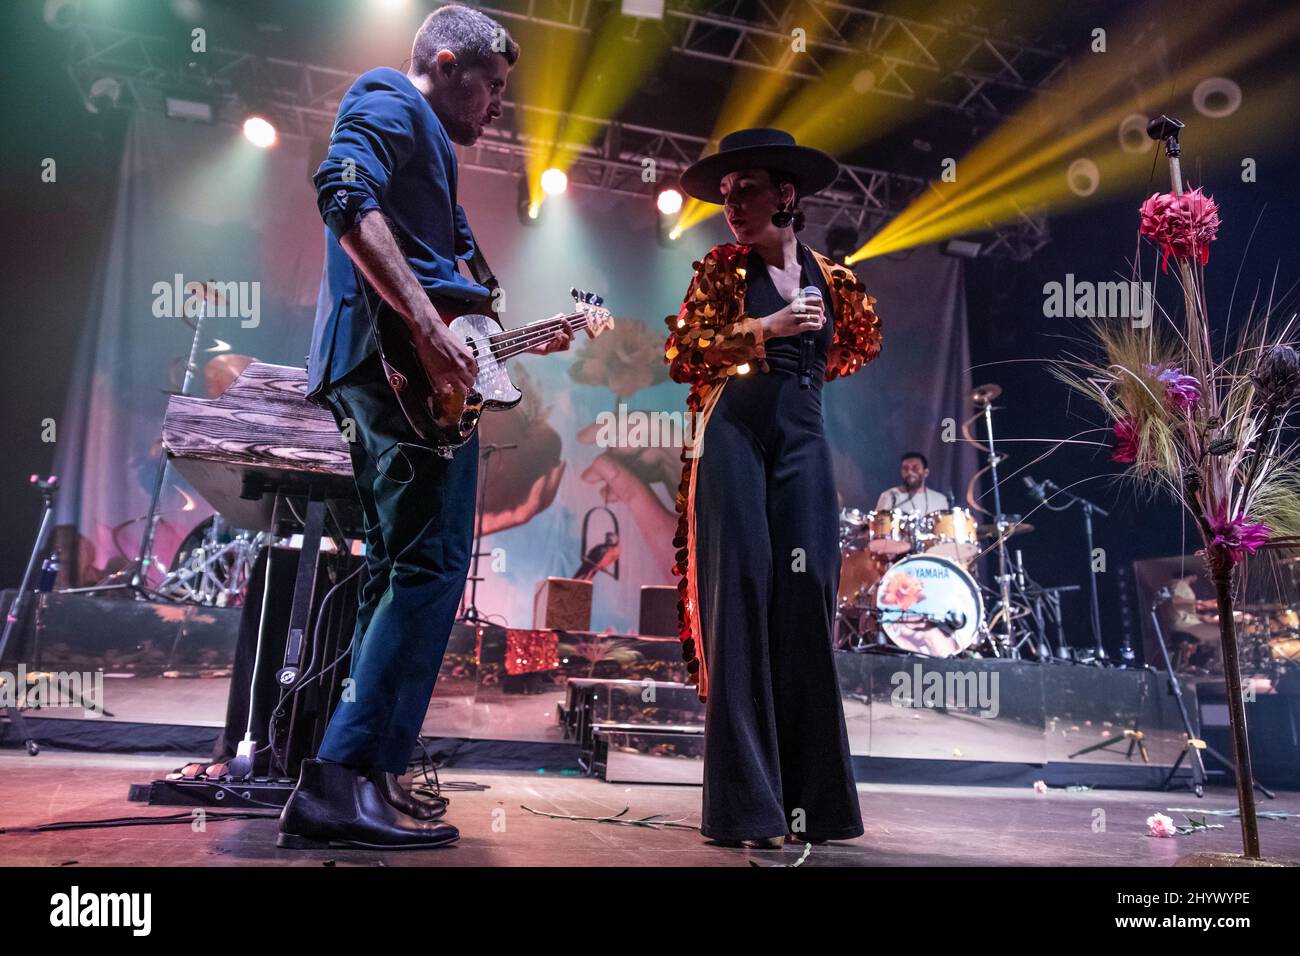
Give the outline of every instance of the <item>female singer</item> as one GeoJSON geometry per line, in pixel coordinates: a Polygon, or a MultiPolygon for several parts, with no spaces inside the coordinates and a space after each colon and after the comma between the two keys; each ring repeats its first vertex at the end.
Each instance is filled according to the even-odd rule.
{"type": "Polygon", "coordinates": [[[718,152],[692,165],[682,176],[682,190],[699,200],[721,204],[736,243],[717,246],[699,263],[679,314],[669,317],[666,356],[674,380],[692,385],[687,406],[694,415],[695,441],[684,453],[674,573],[679,574],[679,631],[688,668],[706,706],[702,834],[716,842],[769,849],[782,847],[787,835],[808,842],[849,839],[863,833],[832,649],[832,631],[839,575],[837,499],[822,419],[821,384],[855,372],[878,355],[882,341],[873,302],[853,275],[795,239],[803,218],[797,201],[828,186],[839,174],[835,160],[776,129],[748,129],[725,136],[718,152]]]}

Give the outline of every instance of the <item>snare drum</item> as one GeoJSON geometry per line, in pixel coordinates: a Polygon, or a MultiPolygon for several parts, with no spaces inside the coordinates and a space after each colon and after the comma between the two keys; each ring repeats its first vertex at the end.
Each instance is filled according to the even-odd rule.
{"type": "Polygon", "coordinates": [[[893,557],[905,554],[914,550],[919,516],[897,510],[874,510],[867,513],[867,521],[865,532],[868,550],[876,554],[893,557]]]}
{"type": "Polygon", "coordinates": [[[923,549],[926,553],[948,558],[963,564],[970,564],[979,554],[977,522],[971,511],[965,508],[957,508],[949,510],[935,511],[927,514],[922,522],[925,539],[923,549]]]}

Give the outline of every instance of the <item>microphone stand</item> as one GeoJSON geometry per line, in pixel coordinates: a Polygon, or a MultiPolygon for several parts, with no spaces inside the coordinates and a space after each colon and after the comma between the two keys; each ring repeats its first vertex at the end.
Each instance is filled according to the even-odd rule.
{"type": "Polygon", "coordinates": [[[1089,573],[1090,619],[1097,661],[1106,662],[1108,657],[1102,641],[1096,567],[1093,559],[1094,551],[1093,513],[1109,518],[1109,512],[1089,500],[1061,488],[1049,480],[1045,480],[1041,487],[1046,490],[1050,489],[1067,499],[1066,507],[1051,510],[1063,511],[1077,503],[1083,510],[1089,573]]]}
{"type": "Polygon", "coordinates": [[[483,463],[483,472],[479,490],[479,498],[476,518],[471,570],[469,578],[469,595],[461,615],[457,618],[457,622],[482,622],[483,616],[476,604],[478,583],[484,579],[479,573],[479,559],[487,554],[482,551],[483,522],[486,500],[487,480],[489,475],[491,457],[494,452],[518,448],[517,444],[498,445],[492,444],[483,447],[480,456],[483,463]]]}

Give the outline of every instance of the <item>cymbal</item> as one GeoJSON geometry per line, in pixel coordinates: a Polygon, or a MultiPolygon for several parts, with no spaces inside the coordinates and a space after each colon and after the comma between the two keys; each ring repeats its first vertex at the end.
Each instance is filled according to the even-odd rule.
{"type": "MultiPolygon", "coordinates": [[[[1036,530],[1034,524],[1024,521],[1012,521],[1006,523],[1006,538],[1036,530]]],[[[992,523],[977,526],[977,533],[979,537],[987,539],[996,539],[998,535],[997,525],[992,523]]]]}
{"type": "Polygon", "coordinates": [[[1002,393],[1002,386],[992,383],[989,383],[975,387],[972,391],[970,397],[972,402],[982,405],[988,404],[997,399],[1002,393]]]}

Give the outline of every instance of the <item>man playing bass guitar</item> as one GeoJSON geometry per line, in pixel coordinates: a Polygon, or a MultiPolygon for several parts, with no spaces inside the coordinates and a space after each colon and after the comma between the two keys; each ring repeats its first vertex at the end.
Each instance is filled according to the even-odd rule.
{"type": "MultiPolygon", "coordinates": [[[[457,161],[451,144],[472,145],[501,113],[502,92],[520,49],[501,25],[478,12],[453,3],[430,14],[416,34],[408,73],[382,67],[361,75],[342,99],[326,157],[314,178],[326,231],[326,259],[308,363],[310,399],[330,408],[349,441],[356,484],[365,515],[366,569],[353,645],[352,682],[328,725],[317,759],[304,761],[300,779],[280,818],[280,847],[426,848],[453,843],[460,833],[444,820],[446,801],[414,798],[396,780],[407,768],[440,666],[469,568],[478,462],[477,435],[453,451],[429,447],[405,418],[376,348],[375,312],[385,307],[402,316],[425,373],[433,383],[472,388],[478,371],[475,357],[435,308],[487,311],[488,290],[457,269],[476,252],[464,212],[457,203],[457,161]]],[[[568,349],[573,333],[562,322],[528,350],[540,353],[568,349]]]]}

